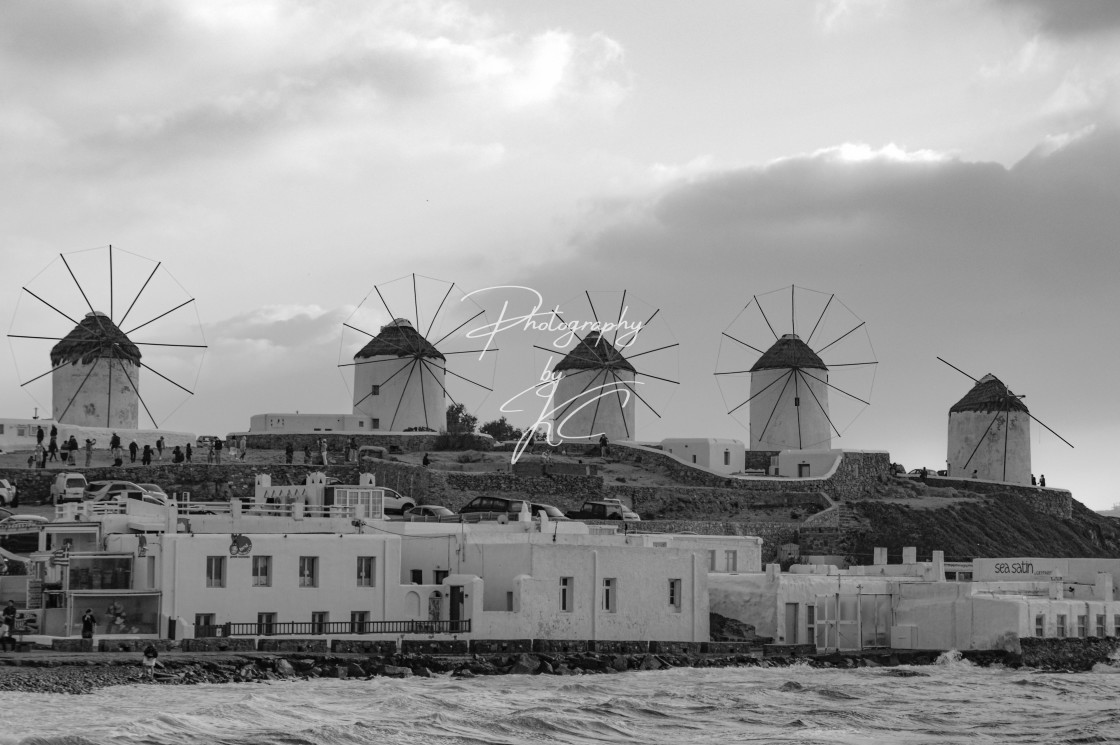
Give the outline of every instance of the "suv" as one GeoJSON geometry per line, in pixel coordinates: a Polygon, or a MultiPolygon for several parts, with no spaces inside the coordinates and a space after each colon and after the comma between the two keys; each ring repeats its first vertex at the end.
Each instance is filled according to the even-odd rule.
{"type": "Polygon", "coordinates": [[[50,492],[51,502],[55,504],[71,501],[82,501],[87,484],[85,477],[79,473],[59,473],[51,483],[50,492]]]}
{"type": "Polygon", "coordinates": [[[566,519],[558,508],[550,505],[528,502],[527,500],[496,497],[477,497],[459,510],[460,515],[473,517],[473,521],[488,519],[499,519],[503,516],[510,520],[516,520],[522,509],[522,505],[527,503],[533,517],[539,517],[542,512],[548,515],[550,519],[561,520],[566,519]]]}
{"type": "Polygon", "coordinates": [[[640,516],[628,508],[618,499],[603,499],[605,500],[588,501],[578,510],[568,512],[566,517],[577,520],[611,520],[640,521],[640,516]]]}
{"type": "Polygon", "coordinates": [[[0,479],[0,507],[9,505],[16,501],[16,495],[17,491],[16,486],[6,479],[0,479]]]}

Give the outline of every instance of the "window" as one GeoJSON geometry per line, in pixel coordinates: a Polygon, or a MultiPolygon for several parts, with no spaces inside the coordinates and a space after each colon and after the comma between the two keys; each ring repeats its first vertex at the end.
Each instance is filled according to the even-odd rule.
{"type": "Polygon", "coordinates": [[[806,604],[806,624],[808,631],[807,639],[809,643],[814,643],[816,631],[816,606],[812,603],[806,604]]]}
{"type": "Polygon", "coordinates": [[[410,582],[413,584],[423,584],[423,569],[411,569],[410,572],[410,582]]]}
{"type": "Polygon", "coordinates": [[[225,587],[225,557],[221,556],[208,556],[206,568],[206,586],[212,588],[218,588],[225,587]]]}
{"type": "Polygon", "coordinates": [[[446,570],[434,570],[434,584],[441,585],[450,573],[446,570]]]}
{"type": "Polygon", "coordinates": [[[723,463],[726,467],[730,465],[730,452],[725,449],[723,456],[723,463]]]}
{"type": "Polygon", "coordinates": [[[368,556],[359,556],[357,559],[356,580],[359,587],[372,587],[376,585],[375,578],[376,558],[368,556]]]}
{"type": "Polygon", "coordinates": [[[268,587],[272,585],[272,571],[271,573],[272,560],[272,556],[254,556],[252,559],[252,585],[255,587],[268,587]]]}
{"type": "Polygon", "coordinates": [[[692,457],[692,463],[696,463],[697,462],[697,458],[696,454],[694,454],[690,457],[692,457]]]}
{"type": "Polygon", "coordinates": [[[316,611],[311,613],[312,633],[317,634],[322,634],[326,632],[326,627],[329,622],[329,612],[323,611],[316,611]]]}
{"type": "Polygon", "coordinates": [[[1035,618],[1035,636],[1041,638],[1045,636],[1045,614],[1037,614],[1035,618]]]}
{"type": "Polygon", "coordinates": [[[725,552],[726,572],[737,572],[737,550],[726,550],[725,552]]]}
{"type": "Polygon", "coordinates": [[[1106,618],[1105,614],[1097,614],[1096,619],[1095,637],[1102,638],[1107,636],[1106,629],[1106,618]]]}
{"type": "Polygon", "coordinates": [[[378,418],[372,418],[371,421],[371,429],[380,429],[380,425],[379,420],[378,418]]]}
{"type": "Polygon", "coordinates": [[[682,587],[682,581],[679,579],[669,579],[669,605],[672,610],[678,613],[681,609],[682,601],[681,595],[682,587]]]}
{"type": "Polygon", "coordinates": [[[616,612],[617,608],[617,578],[604,578],[603,583],[602,609],[607,612],[612,613],[616,612]]]}
{"type": "Polygon", "coordinates": [[[717,550],[709,550],[709,571],[713,572],[716,571],[716,560],[717,550]]]}
{"type": "Polygon", "coordinates": [[[1059,638],[1064,638],[1067,636],[1066,621],[1066,614],[1058,614],[1056,617],[1056,636],[1059,638]]]}
{"type": "Polygon", "coordinates": [[[512,591],[507,591],[506,596],[506,611],[513,612],[514,608],[514,595],[512,591]]]}
{"type": "Polygon", "coordinates": [[[1077,637],[1084,638],[1088,636],[1088,615],[1077,615],[1077,637]]]}
{"type": "MultiPolygon", "coordinates": [[[[211,613],[200,613],[195,615],[195,620],[194,624],[196,628],[199,627],[213,627],[215,624],[215,614],[211,613]]],[[[198,635],[196,630],[196,636],[198,635]]]]}
{"type": "Polygon", "coordinates": [[[570,577],[560,577],[560,610],[566,612],[571,612],[573,609],[573,600],[574,578],[570,577]]]}
{"type": "Polygon", "coordinates": [[[318,587],[317,557],[301,556],[299,559],[299,587],[318,587]]]}
{"type": "Polygon", "coordinates": [[[273,633],[276,616],[275,612],[257,613],[257,629],[258,635],[270,635],[273,633]]]}
{"type": "Polygon", "coordinates": [[[365,633],[369,622],[369,611],[352,611],[350,615],[351,633],[365,633]]]}
{"type": "Polygon", "coordinates": [[[380,385],[375,384],[371,386],[371,395],[378,396],[380,392],[380,385]]]}

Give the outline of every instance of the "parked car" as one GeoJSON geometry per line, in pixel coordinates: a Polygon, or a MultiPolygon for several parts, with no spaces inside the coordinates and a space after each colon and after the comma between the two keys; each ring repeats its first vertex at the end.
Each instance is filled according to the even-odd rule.
{"type": "Polygon", "coordinates": [[[580,509],[568,512],[566,517],[576,520],[611,520],[640,521],[640,516],[627,507],[618,499],[606,499],[602,500],[593,500],[585,502],[580,509]]]}
{"type": "Polygon", "coordinates": [[[11,483],[6,479],[0,479],[0,506],[5,506],[15,501],[17,490],[15,485],[11,483]]]}
{"type": "Polygon", "coordinates": [[[522,506],[527,500],[481,496],[474,499],[459,510],[459,515],[473,515],[477,519],[484,519],[490,515],[494,519],[503,514],[508,518],[514,518],[521,512],[522,506]]]}
{"type": "Polygon", "coordinates": [[[406,511],[404,516],[415,518],[438,518],[451,517],[456,516],[454,512],[447,508],[439,505],[418,505],[406,511]]]}
{"type": "Polygon", "coordinates": [[[135,494],[149,495],[153,498],[148,500],[156,503],[165,504],[167,500],[167,495],[161,493],[148,491],[138,484],[132,482],[115,480],[89,482],[82,497],[86,501],[95,501],[99,502],[115,500],[118,495],[123,499],[124,495],[135,494]]]}
{"type": "Polygon", "coordinates": [[[50,492],[51,503],[58,504],[71,501],[82,501],[87,484],[85,476],[79,473],[59,473],[51,483],[50,492]]]}
{"type": "Polygon", "coordinates": [[[12,514],[0,520],[0,529],[11,528],[17,526],[23,527],[32,524],[40,524],[49,522],[48,518],[39,515],[31,514],[12,514]]]}
{"type": "Polygon", "coordinates": [[[139,483],[138,486],[146,492],[163,496],[165,500],[169,498],[165,490],[159,485],[152,483],[139,483]]]}

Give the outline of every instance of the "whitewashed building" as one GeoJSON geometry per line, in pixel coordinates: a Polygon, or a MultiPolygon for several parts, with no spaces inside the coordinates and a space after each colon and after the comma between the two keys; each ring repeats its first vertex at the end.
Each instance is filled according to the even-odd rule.
{"type": "Polygon", "coordinates": [[[745,464],[745,444],[739,440],[719,438],[666,438],[660,442],[661,449],[682,461],[720,474],[730,474],[743,472],[745,464]]]}

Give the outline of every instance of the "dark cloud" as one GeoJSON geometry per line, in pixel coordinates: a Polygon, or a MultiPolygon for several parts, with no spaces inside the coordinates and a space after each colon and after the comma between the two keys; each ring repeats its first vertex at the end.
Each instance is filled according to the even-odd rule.
{"type": "Polygon", "coordinates": [[[1103,33],[1112,33],[1120,30],[1120,4],[1114,0],[996,0],[1000,5],[1026,12],[1036,20],[1042,32],[1055,37],[1073,37],[1103,33]]]}

